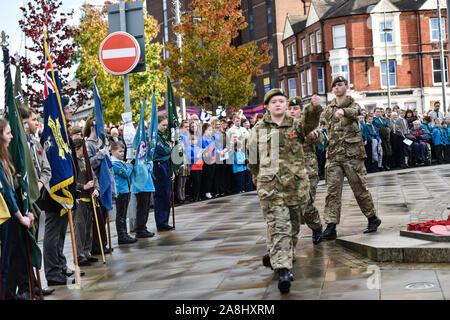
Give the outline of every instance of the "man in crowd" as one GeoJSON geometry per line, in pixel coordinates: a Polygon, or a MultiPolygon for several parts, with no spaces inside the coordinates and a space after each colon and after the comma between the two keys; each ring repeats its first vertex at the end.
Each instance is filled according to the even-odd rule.
{"type": "Polygon", "coordinates": [[[431,111],[430,111],[428,115],[431,117],[432,123],[434,123],[434,119],[437,118],[439,118],[441,124],[444,119],[444,114],[438,110],[440,110],[440,102],[438,101],[437,100],[434,104],[434,109],[431,111]]]}
{"type": "Polygon", "coordinates": [[[358,124],[358,117],[360,114],[360,106],[356,103],[352,97],[346,95],[348,88],[347,81],[343,76],[338,76],[333,80],[331,85],[333,92],[336,96],[326,108],[327,131],[329,138],[329,143],[327,151],[327,161],[326,174],[328,187],[325,206],[324,215],[327,227],[323,234],[323,240],[333,240],[337,238],[336,226],[340,221],[340,216],[342,203],[341,201],[344,176],[347,176],[348,182],[363,213],[368,219],[368,225],[363,233],[375,232],[382,221],[376,216],[376,212],[372,198],[366,184],[366,178],[367,172],[364,163],[366,156],[363,140],[358,124]]]}
{"type": "Polygon", "coordinates": [[[406,146],[404,143],[405,136],[409,131],[403,120],[399,118],[397,112],[393,112],[391,118],[390,127],[393,133],[392,150],[393,148],[392,162],[394,167],[399,167],[404,170],[407,166],[405,162],[406,150],[405,151],[406,146]]]}

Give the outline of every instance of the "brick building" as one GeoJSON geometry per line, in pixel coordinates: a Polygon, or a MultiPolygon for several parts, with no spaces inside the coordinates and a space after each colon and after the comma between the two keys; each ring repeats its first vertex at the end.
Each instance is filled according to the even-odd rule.
{"type": "MultiPolygon", "coordinates": [[[[288,13],[293,14],[304,14],[309,4],[310,0],[241,0],[241,7],[244,16],[248,24],[247,28],[241,31],[239,37],[234,40],[234,45],[239,45],[254,41],[260,46],[264,43],[268,43],[271,47],[270,54],[273,58],[270,64],[263,67],[263,73],[252,79],[255,84],[255,96],[248,104],[253,105],[258,104],[262,102],[264,94],[271,88],[277,87],[279,81],[277,77],[277,71],[280,66],[284,65],[284,53],[281,43],[284,28],[285,18],[288,13]]],[[[176,36],[171,28],[175,23],[175,12],[172,0],[147,0],[147,6],[149,14],[153,16],[158,22],[161,30],[155,40],[161,43],[167,42],[176,43],[176,36]]],[[[188,13],[190,0],[180,0],[181,15],[188,13]]]]}
{"type": "MultiPolygon", "coordinates": [[[[278,70],[279,85],[292,95],[299,95],[308,100],[314,93],[319,94],[324,102],[330,101],[333,97],[330,86],[332,78],[337,75],[343,75],[349,81],[350,93],[359,104],[369,110],[376,106],[385,108],[388,104],[387,92],[388,80],[391,93],[391,106],[396,104],[403,108],[418,108],[419,112],[429,109],[433,102],[442,98],[439,45],[439,31],[436,4],[435,0],[313,0],[308,6],[306,15],[290,14],[286,17],[282,45],[284,52],[284,62],[278,70]],[[388,72],[385,71],[388,60],[388,72]]],[[[444,53],[446,64],[446,77],[448,82],[447,58],[448,54],[446,1],[441,0],[444,53]]]]}

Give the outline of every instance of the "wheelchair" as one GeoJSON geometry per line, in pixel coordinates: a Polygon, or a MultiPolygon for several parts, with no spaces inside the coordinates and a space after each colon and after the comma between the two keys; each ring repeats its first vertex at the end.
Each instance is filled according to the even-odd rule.
{"type": "MultiPolygon", "coordinates": [[[[408,161],[407,163],[409,167],[416,167],[419,165],[430,166],[432,163],[432,157],[431,140],[431,136],[427,133],[425,139],[426,137],[426,142],[425,159],[423,162],[417,159],[415,159],[414,154],[412,148],[412,143],[408,148],[408,161]]],[[[405,137],[413,141],[416,141],[416,138],[412,135],[407,134],[405,137]]]]}

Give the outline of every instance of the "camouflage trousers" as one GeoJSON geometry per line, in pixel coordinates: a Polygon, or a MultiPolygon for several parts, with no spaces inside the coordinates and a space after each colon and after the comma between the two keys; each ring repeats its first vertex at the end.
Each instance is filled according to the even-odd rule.
{"type": "Polygon", "coordinates": [[[298,236],[300,229],[300,217],[303,211],[302,207],[300,205],[292,206],[279,205],[271,206],[261,205],[262,211],[267,227],[267,245],[270,256],[271,266],[275,269],[285,268],[292,269],[292,260],[295,255],[295,250],[298,240],[298,236]]]}
{"type": "Polygon", "coordinates": [[[307,204],[303,214],[300,219],[301,223],[302,224],[306,223],[310,229],[314,230],[318,229],[321,225],[320,217],[318,209],[314,205],[317,187],[320,180],[318,173],[318,167],[317,160],[314,162],[306,164],[307,169],[309,178],[310,188],[310,199],[307,204]]]}
{"type": "Polygon", "coordinates": [[[328,189],[325,204],[324,217],[327,224],[332,223],[339,224],[340,220],[342,201],[342,192],[344,180],[344,176],[346,176],[358,204],[363,214],[368,218],[373,217],[376,213],[372,197],[367,187],[366,182],[367,171],[365,167],[364,160],[358,159],[353,159],[348,161],[338,162],[329,162],[326,166],[326,181],[328,189]]]}

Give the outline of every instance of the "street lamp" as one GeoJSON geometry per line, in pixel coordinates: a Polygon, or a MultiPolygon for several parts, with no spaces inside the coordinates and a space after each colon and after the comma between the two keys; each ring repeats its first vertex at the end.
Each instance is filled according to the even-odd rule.
{"type": "Polygon", "coordinates": [[[385,49],[386,69],[387,89],[388,101],[388,105],[389,109],[391,106],[390,87],[389,67],[388,53],[387,46],[387,34],[388,32],[392,32],[393,29],[391,28],[386,28],[386,13],[384,10],[384,26],[383,30],[384,34],[385,49]]]}

